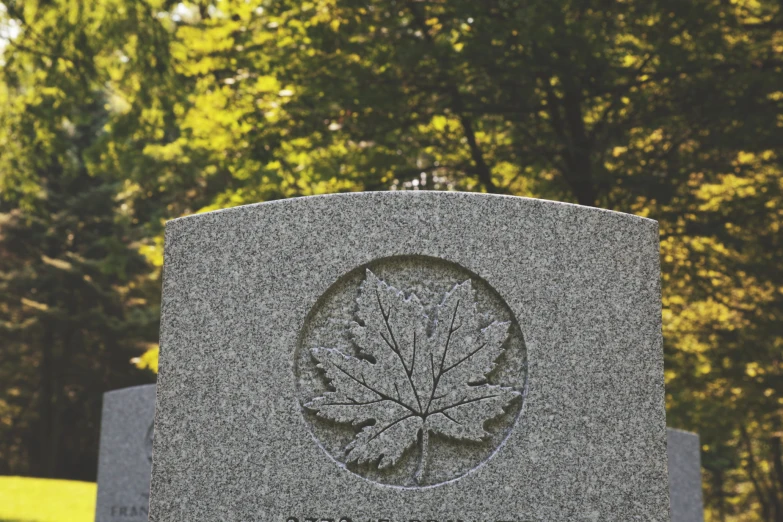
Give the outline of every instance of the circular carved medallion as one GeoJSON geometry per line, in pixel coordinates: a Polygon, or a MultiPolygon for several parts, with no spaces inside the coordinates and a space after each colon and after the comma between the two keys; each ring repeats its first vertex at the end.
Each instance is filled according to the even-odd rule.
{"type": "Polygon", "coordinates": [[[485,463],[502,446],[521,413],[527,375],[526,352],[521,328],[507,304],[485,280],[455,264],[431,257],[396,257],[380,259],[350,272],[331,286],[312,309],[301,332],[295,358],[297,388],[304,418],[322,449],[343,467],[369,480],[390,485],[415,488],[436,485],[456,479],[485,463]]]}

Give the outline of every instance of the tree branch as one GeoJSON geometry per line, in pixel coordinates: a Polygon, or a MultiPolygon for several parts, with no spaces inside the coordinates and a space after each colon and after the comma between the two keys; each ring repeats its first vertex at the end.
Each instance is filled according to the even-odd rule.
{"type": "MultiPolygon", "coordinates": [[[[467,114],[464,101],[455,81],[451,78],[450,65],[447,59],[443,57],[442,80],[451,98],[453,112],[457,115],[469,146],[471,157],[474,163],[476,175],[489,193],[499,193],[499,188],[493,181],[490,169],[485,160],[484,153],[477,140],[473,121],[467,114]]],[[[414,1],[409,0],[407,4],[416,25],[434,50],[436,46],[425,20],[414,1]]]]}

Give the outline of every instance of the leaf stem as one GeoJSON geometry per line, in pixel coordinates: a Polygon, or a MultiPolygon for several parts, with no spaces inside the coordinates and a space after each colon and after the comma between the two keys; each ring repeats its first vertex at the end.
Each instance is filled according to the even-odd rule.
{"type": "Polygon", "coordinates": [[[422,442],[421,453],[418,468],[415,475],[415,479],[417,484],[421,484],[423,480],[426,470],[426,465],[428,453],[429,437],[429,431],[425,424],[422,428],[422,442]]]}

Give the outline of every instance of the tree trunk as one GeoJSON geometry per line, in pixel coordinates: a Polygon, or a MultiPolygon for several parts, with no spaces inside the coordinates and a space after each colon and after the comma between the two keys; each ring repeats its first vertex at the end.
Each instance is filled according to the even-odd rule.
{"type": "Polygon", "coordinates": [[[718,517],[719,522],[726,522],[725,501],[725,496],[723,474],[720,470],[713,472],[713,487],[715,491],[717,499],[718,517]]]}
{"type": "Polygon", "coordinates": [[[54,439],[56,407],[56,388],[54,380],[55,366],[56,366],[55,357],[54,336],[50,326],[47,326],[42,337],[40,376],[41,381],[40,414],[42,429],[40,441],[38,469],[36,473],[44,477],[53,478],[55,474],[56,464],[54,458],[56,453],[55,446],[58,442],[54,439]]]}
{"type": "Polygon", "coordinates": [[[564,78],[565,96],[563,100],[564,120],[569,138],[567,145],[569,149],[567,163],[570,169],[568,176],[570,185],[579,204],[593,207],[596,203],[596,194],[592,163],[591,146],[584,122],[584,117],[581,105],[581,95],[579,87],[572,78],[564,78]]]}
{"type": "Polygon", "coordinates": [[[564,164],[561,170],[561,175],[579,204],[587,206],[595,206],[597,198],[592,171],[590,142],[585,129],[578,87],[569,80],[565,80],[564,98],[559,98],[551,85],[551,78],[544,76],[543,81],[545,86],[547,101],[547,108],[552,126],[561,143],[560,148],[564,164]]]}
{"type": "Polygon", "coordinates": [[[762,509],[763,520],[772,522],[772,515],[766,493],[756,474],[755,459],[752,442],[750,437],[744,425],[740,424],[739,428],[742,439],[745,444],[748,453],[747,464],[747,472],[753,486],[762,509]]]}
{"type": "Polygon", "coordinates": [[[773,474],[772,481],[774,485],[770,492],[775,506],[775,522],[783,522],[783,451],[781,447],[781,436],[774,436],[770,438],[770,445],[772,456],[773,474]]]}

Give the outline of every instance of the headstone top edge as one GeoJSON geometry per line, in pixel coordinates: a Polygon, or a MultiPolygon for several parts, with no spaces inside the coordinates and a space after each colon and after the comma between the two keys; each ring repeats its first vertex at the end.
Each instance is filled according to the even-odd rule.
{"type": "Polygon", "coordinates": [[[698,433],[685,430],[681,429],[667,427],[667,431],[679,434],[688,435],[693,436],[699,438],[699,434],[698,433]]]}
{"type": "Polygon", "coordinates": [[[477,201],[493,199],[529,205],[539,205],[553,209],[573,208],[585,213],[595,213],[608,216],[619,217],[658,228],[658,221],[653,219],[617,211],[565,202],[518,196],[456,191],[366,191],[358,192],[337,193],[289,198],[243,205],[184,216],[168,220],[165,224],[167,229],[185,224],[191,225],[205,219],[242,212],[247,212],[255,209],[320,203],[327,200],[339,200],[352,199],[357,201],[379,199],[429,199],[434,200],[447,198],[452,201],[467,200],[477,201]]]}
{"type": "Polygon", "coordinates": [[[157,387],[155,383],[151,383],[149,384],[138,385],[114,389],[103,393],[105,397],[110,397],[138,390],[139,391],[157,387]]]}

